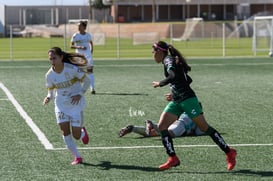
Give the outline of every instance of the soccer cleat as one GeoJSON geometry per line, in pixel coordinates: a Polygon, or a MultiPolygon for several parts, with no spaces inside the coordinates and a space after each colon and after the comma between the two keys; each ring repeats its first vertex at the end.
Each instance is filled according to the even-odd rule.
{"type": "Polygon", "coordinates": [[[88,144],[89,141],[89,137],[87,132],[84,126],[83,128],[82,126],[82,130],[85,134],[82,139],[83,144],[88,144]]]}
{"type": "Polygon", "coordinates": [[[83,160],[80,156],[79,158],[75,157],[75,158],[71,164],[74,165],[75,165],[83,163],[82,160],[83,160]]]}
{"type": "Polygon", "coordinates": [[[180,165],[180,161],[178,157],[176,156],[172,156],[174,157],[169,157],[166,163],[163,164],[159,166],[159,169],[162,170],[166,170],[172,167],[175,167],[180,165]]]}
{"type": "Polygon", "coordinates": [[[154,127],[152,121],[148,120],[146,120],[145,123],[146,127],[145,131],[147,135],[150,135],[150,132],[153,128],[154,130],[154,127]]]}
{"type": "Polygon", "coordinates": [[[93,88],[91,91],[91,94],[96,94],[95,90],[93,88]]]}
{"type": "Polygon", "coordinates": [[[132,132],[132,131],[134,127],[133,125],[129,125],[121,129],[119,133],[119,137],[122,137],[127,134],[132,132]]]}
{"type": "Polygon", "coordinates": [[[230,147],[230,152],[226,154],[227,167],[229,171],[230,170],[231,170],[235,167],[236,163],[236,157],[237,153],[235,149],[231,148],[230,147]]]}

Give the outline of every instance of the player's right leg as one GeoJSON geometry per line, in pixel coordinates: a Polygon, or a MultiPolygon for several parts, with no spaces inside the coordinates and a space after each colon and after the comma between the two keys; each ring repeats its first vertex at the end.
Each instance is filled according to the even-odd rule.
{"type": "Polygon", "coordinates": [[[168,128],[177,118],[177,116],[171,113],[167,112],[163,112],[161,115],[159,122],[158,127],[161,132],[161,135],[162,143],[166,150],[166,152],[169,156],[169,157],[166,163],[160,165],[159,168],[161,170],[166,170],[172,167],[176,167],[176,166],[180,165],[180,161],[178,157],[176,155],[173,144],[172,138],[168,130],[168,128]]]}

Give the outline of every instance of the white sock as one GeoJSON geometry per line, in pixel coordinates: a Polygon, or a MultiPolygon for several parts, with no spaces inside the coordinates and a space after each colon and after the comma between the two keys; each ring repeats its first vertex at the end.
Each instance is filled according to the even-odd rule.
{"type": "Polygon", "coordinates": [[[95,84],[94,75],[95,74],[91,73],[88,75],[90,80],[91,84],[90,86],[91,90],[95,89],[95,84]]]}
{"type": "Polygon", "coordinates": [[[65,142],[66,146],[69,150],[75,157],[79,158],[81,157],[75,144],[71,135],[72,134],[65,136],[63,136],[64,144],[65,142]]]}
{"type": "Polygon", "coordinates": [[[81,129],[81,134],[80,141],[85,135],[85,131],[84,133],[83,129],[81,129]]]}

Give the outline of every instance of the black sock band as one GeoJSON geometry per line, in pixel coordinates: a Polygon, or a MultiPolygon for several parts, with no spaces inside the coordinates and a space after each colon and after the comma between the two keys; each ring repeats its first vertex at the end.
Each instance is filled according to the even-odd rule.
{"type": "Polygon", "coordinates": [[[161,134],[162,137],[167,136],[169,135],[169,131],[167,130],[163,130],[162,129],[161,134]]]}
{"type": "Polygon", "coordinates": [[[164,146],[166,150],[166,153],[170,156],[175,156],[175,152],[174,150],[172,138],[169,133],[168,130],[163,130],[162,132],[161,130],[162,143],[164,146]]]}
{"type": "Polygon", "coordinates": [[[227,145],[221,135],[213,128],[209,126],[208,130],[205,133],[210,136],[215,143],[220,147],[220,149],[226,153],[228,153],[230,150],[229,146],[227,145]]]}

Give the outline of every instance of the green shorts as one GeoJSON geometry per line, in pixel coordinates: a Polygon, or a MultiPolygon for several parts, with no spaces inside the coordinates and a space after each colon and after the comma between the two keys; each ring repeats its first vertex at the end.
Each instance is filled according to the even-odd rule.
{"type": "Polygon", "coordinates": [[[184,111],[191,119],[194,118],[203,113],[202,109],[197,98],[198,97],[193,97],[191,98],[190,98],[180,102],[181,103],[176,103],[172,101],[165,107],[164,112],[168,112],[178,116],[179,117],[184,111]]]}

